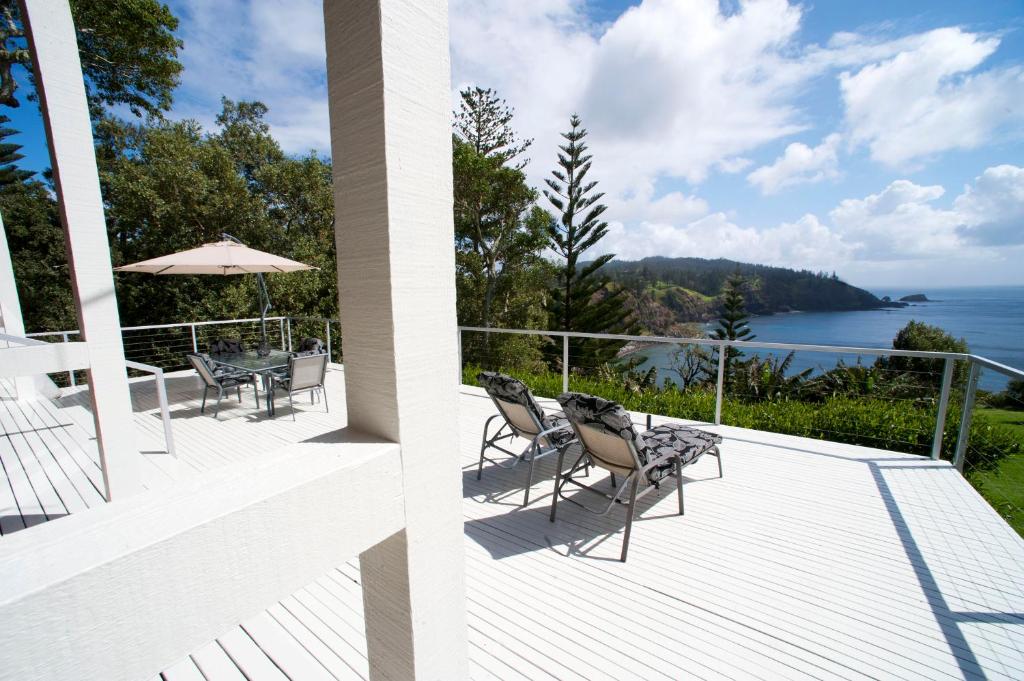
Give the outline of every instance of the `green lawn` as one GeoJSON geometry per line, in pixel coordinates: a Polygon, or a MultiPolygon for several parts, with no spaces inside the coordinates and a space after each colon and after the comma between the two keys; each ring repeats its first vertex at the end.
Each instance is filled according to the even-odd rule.
{"type": "MultiPolygon", "coordinates": [[[[1020,534],[1024,537],[1024,455],[1014,454],[1000,460],[996,468],[990,471],[969,473],[968,477],[972,483],[992,505],[1011,525],[1020,534]]],[[[981,414],[991,422],[1012,429],[1024,442],[1024,411],[1019,411],[985,408],[979,408],[976,413],[981,414]]]]}

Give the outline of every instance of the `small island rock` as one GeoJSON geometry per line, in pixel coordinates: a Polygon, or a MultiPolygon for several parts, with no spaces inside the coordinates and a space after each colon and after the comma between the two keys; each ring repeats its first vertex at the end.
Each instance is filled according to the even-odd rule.
{"type": "Polygon", "coordinates": [[[930,302],[925,294],[920,293],[918,294],[914,294],[901,297],[900,300],[902,302],[930,302]]]}

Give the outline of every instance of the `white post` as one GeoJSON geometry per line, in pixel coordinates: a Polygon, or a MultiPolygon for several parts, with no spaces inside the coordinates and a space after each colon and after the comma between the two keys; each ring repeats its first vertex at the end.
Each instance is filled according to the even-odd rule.
{"type": "Polygon", "coordinates": [[[48,136],[50,157],[66,244],[72,287],[82,340],[88,344],[90,365],[88,380],[107,500],[141,491],[140,460],[132,426],[132,412],[109,249],[93,143],[93,138],[76,36],[69,5],[65,0],[21,0],[20,5],[31,54],[37,91],[48,136]]]}
{"type": "Polygon", "coordinates": [[[563,393],[569,391],[569,339],[568,335],[563,335],[563,358],[562,377],[563,393]]]}
{"type": "MultiPolygon", "coordinates": [[[[11,335],[24,337],[25,331],[20,303],[11,259],[2,218],[0,216],[0,332],[11,335]]],[[[34,382],[34,377],[28,376],[18,376],[14,378],[15,391],[19,400],[26,400],[35,397],[37,393],[34,382]]]]}
{"type": "Polygon", "coordinates": [[[931,454],[932,460],[937,460],[940,458],[950,394],[955,360],[951,358],[947,358],[944,363],[944,368],[940,391],[940,396],[937,408],[936,423],[933,439],[933,444],[931,454]]]}
{"type": "Polygon", "coordinates": [[[980,367],[975,361],[970,361],[970,368],[968,376],[960,426],[953,464],[962,474],[970,437],[970,430],[972,421],[978,382],[980,375],[980,367]]]}
{"type": "Polygon", "coordinates": [[[719,347],[719,359],[717,372],[716,389],[715,420],[715,425],[721,425],[721,417],[724,387],[725,366],[726,362],[726,355],[728,348],[727,342],[723,342],[719,347]]]}
{"type": "MultiPolygon", "coordinates": [[[[74,370],[70,370],[66,373],[68,373],[69,386],[73,387],[76,386],[76,381],[75,374],[74,370]]],[[[61,333],[64,344],[69,342],[69,333],[61,333]]]]}
{"type": "Polygon", "coordinates": [[[374,679],[465,679],[468,675],[465,605],[462,499],[457,415],[458,396],[452,197],[450,82],[447,2],[443,0],[324,0],[327,72],[332,142],[340,321],[345,334],[345,377],[349,427],[400,443],[407,528],[360,555],[370,677],[374,679]]]}
{"type": "Polygon", "coordinates": [[[193,352],[198,354],[198,348],[195,324],[190,324],[191,339],[193,352]]]}

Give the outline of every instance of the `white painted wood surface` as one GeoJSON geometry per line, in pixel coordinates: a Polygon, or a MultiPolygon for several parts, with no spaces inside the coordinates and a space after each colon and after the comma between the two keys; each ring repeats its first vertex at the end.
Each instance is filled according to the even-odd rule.
{"type": "Polygon", "coordinates": [[[0,349],[0,378],[31,377],[36,375],[74,370],[88,369],[90,362],[90,354],[88,344],[83,342],[73,342],[9,347],[0,349]]]}
{"type": "Polygon", "coordinates": [[[89,357],[88,382],[94,389],[91,393],[105,487],[105,496],[111,500],[143,490],[138,452],[129,423],[131,413],[124,353],[90,120],[76,36],[67,0],[21,0],[20,7],[35,74],[35,84],[49,143],[51,166],[66,243],[70,276],[82,340],[88,343],[89,357]]]}
{"type": "MultiPolygon", "coordinates": [[[[519,509],[525,470],[485,467],[483,480],[474,480],[478,437],[492,406],[476,388],[462,388],[460,418],[470,674],[473,679],[859,678],[932,679],[979,678],[978,669],[991,679],[1024,679],[1024,547],[1020,538],[948,464],[896,453],[722,426],[725,478],[719,480],[713,459],[687,469],[686,516],[674,516],[671,484],[635,524],[628,564],[617,563],[623,517],[595,518],[564,504],[554,525],[547,521],[554,462],[542,462],[527,511],[519,509]]],[[[283,404],[274,420],[252,407],[250,394],[225,406],[220,421],[198,414],[200,390],[195,378],[172,374],[169,388],[184,476],[196,476],[240,461],[255,465],[293,442],[331,442],[337,425],[317,404],[301,403],[294,423],[283,404]]],[[[307,653],[337,678],[368,678],[359,566],[351,561],[280,600],[266,610],[307,653]]],[[[88,446],[88,417],[76,392],[46,410],[49,431],[69,443],[74,436],[88,446]]],[[[132,382],[138,429],[160,443],[160,423],[151,378],[132,382]]],[[[217,642],[193,649],[192,658],[209,679],[238,679],[238,669],[217,642]]],[[[332,364],[327,383],[332,407],[345,404],[341,368],[332,364]]],[[[103,503],[84,472],[74,483],[93,503],[103,503]]],[[[54,457],[63,466],[63,448],[54,457]]]]}
{"type": "MultiPolygon", "coordinates": [[[[199,646],[248,617],[404,527],[398,445],[370,442],[357,434],[349,443],[300,443],[257,464],[234,464],[160,491],[109,504],[5,538],[0,545],[0,619],[6,634],[0,638],[0,679],[146,679],[171,661],[199,646]]],[[[305,671],[297,678],[316,678],[309,672],[322,666],[305,658],[299,645],[266,637],[265,653],[278,665],[305,671]]],[[[266,630],[265,619],[252,621],[254,641],[266,630]]],[[[239,656],[246,659],[248,647],[241,644],[239,656]]]]}
{"type": "Polygon", "coordinates": [[[346,364],[346,384],[349,426],[401,444],[407,526],[404,532],[367,551],[361,558],[371,678],[380,679],[461,679],[467,677],[464,567],[458,475],[455,282],[453,242],[449,47],[447,0],[325,0],[324,7],[338,258],[339,306],[346,364]]]}

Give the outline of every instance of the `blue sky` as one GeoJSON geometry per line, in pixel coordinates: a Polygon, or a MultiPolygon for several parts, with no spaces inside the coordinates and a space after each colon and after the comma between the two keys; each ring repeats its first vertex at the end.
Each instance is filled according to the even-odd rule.
{"type": "MultiPolygon", "coordinates": [[[[739,0],[647,0],[643,2],[560,0],[450,0],[453,106],[458,88],[473,84],[495,88],[516,110],[515,127],[534,141],[527,177],[537,187],[553,165],[556,143],[570,113],[579,112],[590,131],[595,176],[605,191],[611,231],[600,247],[626,258],[656,255],[719,257],[837,272],[852,283],[876,288],[1024,283],[1024,68],[1024,2],[927,2],[739,0]]],[[[289,153],[328,152],[320,1],[270,2],[175,0],[169,4],[182,21],[184,75],[172,115],[212,125],[221,95],[267,102],[273,131],[289,153]]],[[[30,161],[38,168],[47,164],[33,104],[12,115],[30,161]]]]}

